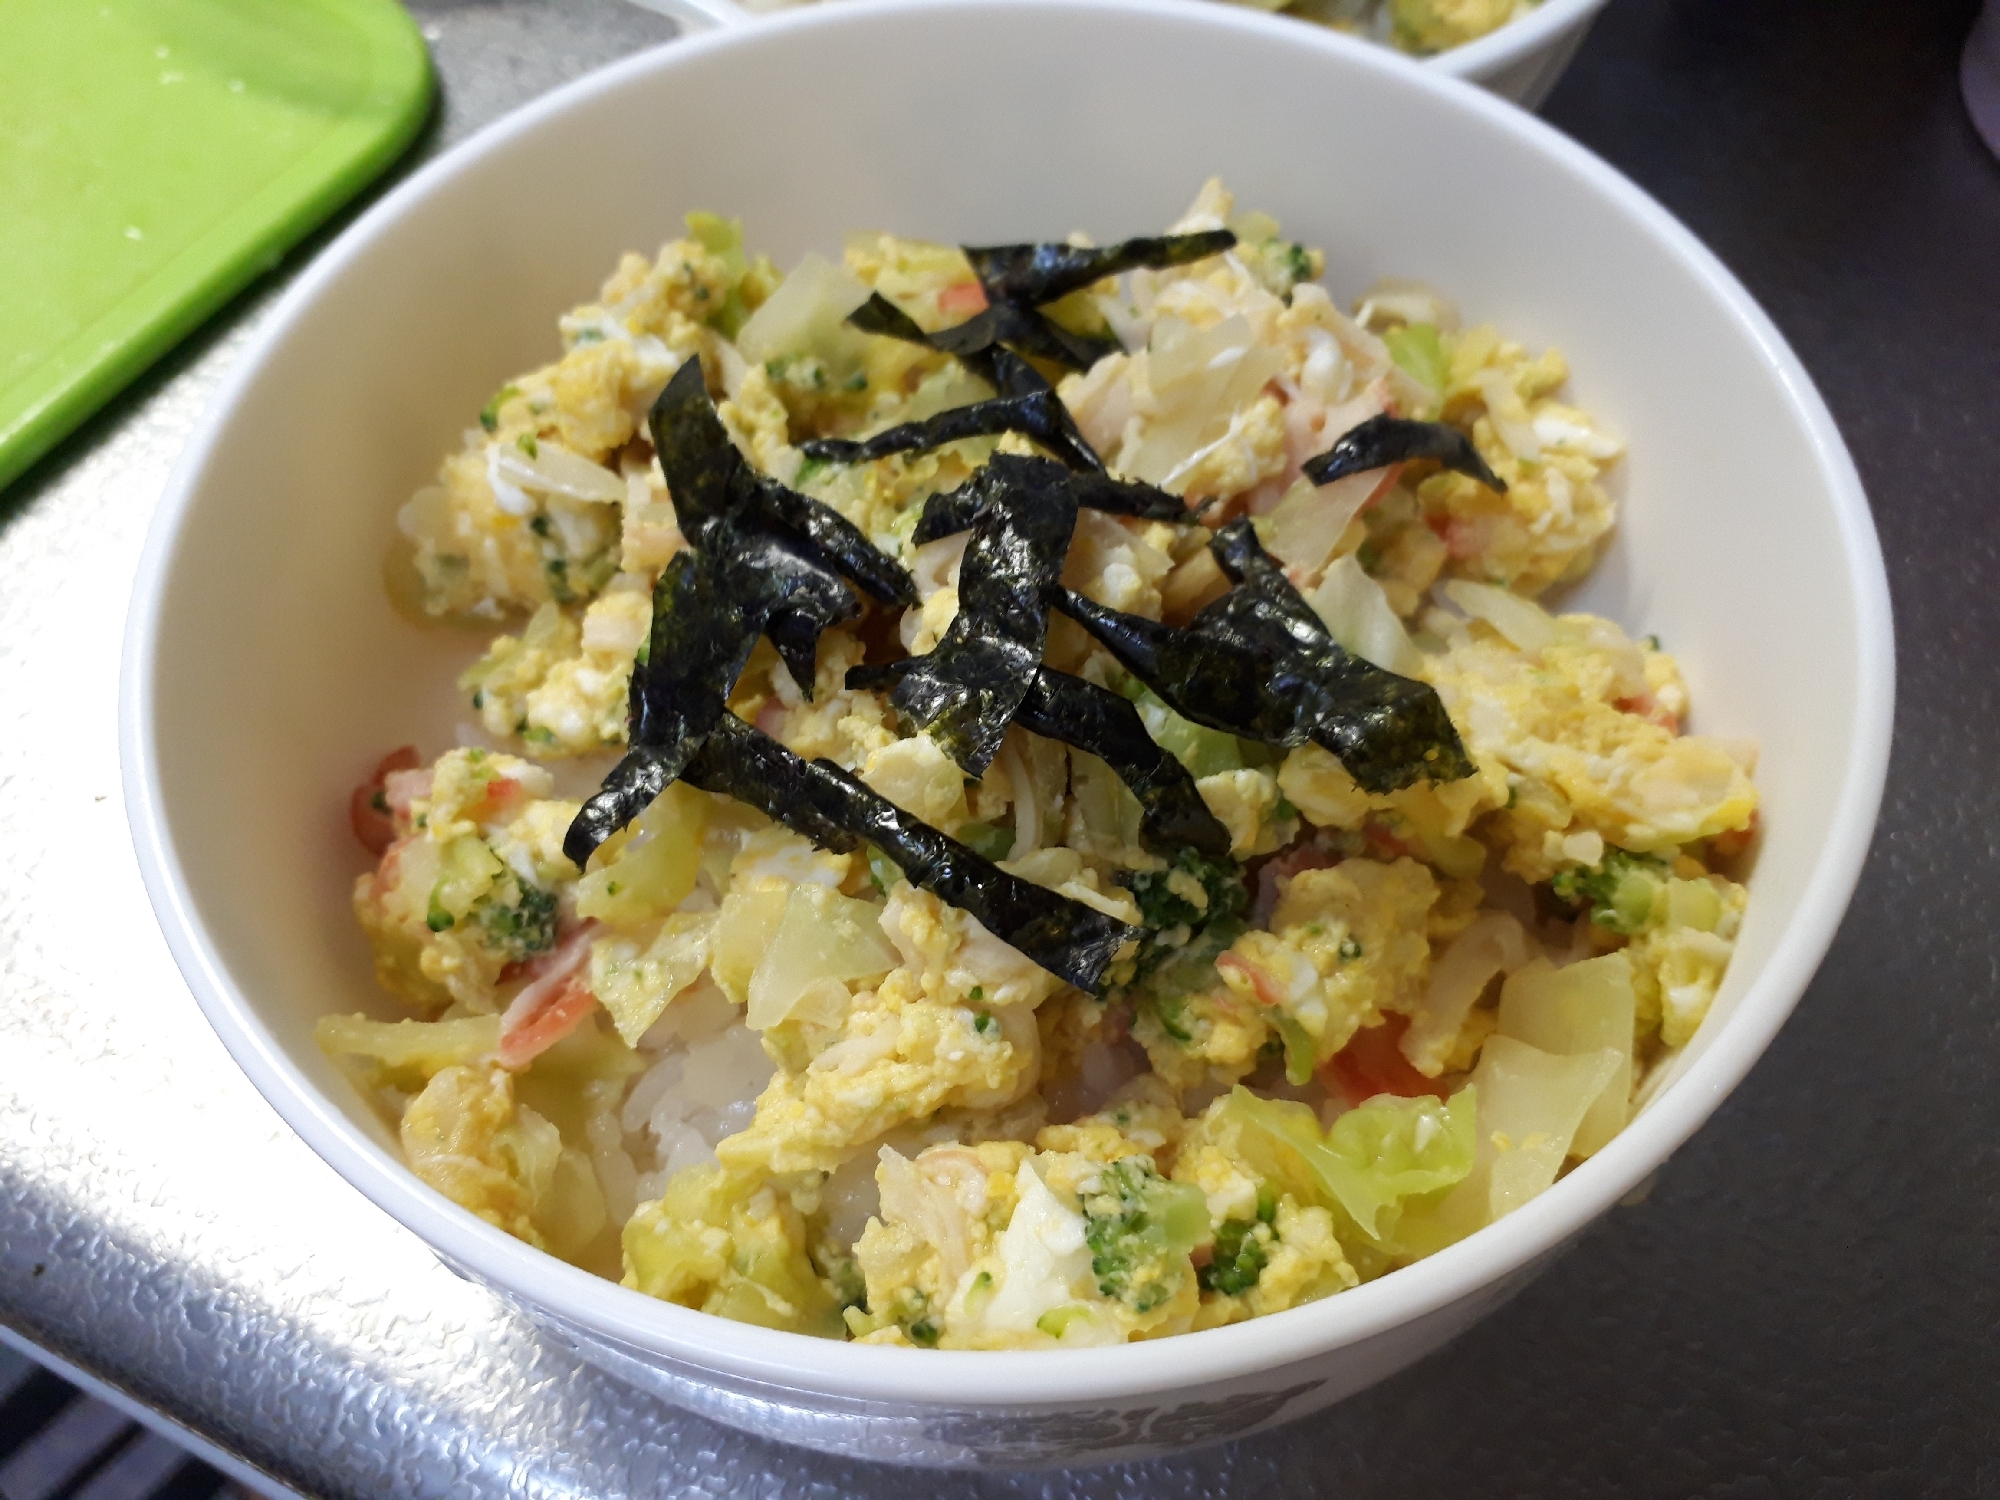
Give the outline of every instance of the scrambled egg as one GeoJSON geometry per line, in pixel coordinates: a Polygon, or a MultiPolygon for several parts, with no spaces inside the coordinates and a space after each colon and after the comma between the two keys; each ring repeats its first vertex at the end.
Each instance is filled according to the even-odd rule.
{"type": "Polygon", "coordinates": [[[353,906],[375,949],[377,976],[386,987],[426,1013],[454,1005],[463,1013],[491,1013],[496,1007],[496,987],[502,971],[554,946],[557,923],[556,887],[575,880],[575,869],[561,851],[562,837],[580,804],[550,797],[549,772],[510,756],[471,749],[450,752],[420,776],[400,820],[406,832],[386,850],[377,869],[356,879],[353,906]]]}
{"type": "Polygon", "coordinates": [[[1391,0],[1388,7],[1393,27],[1391,40],[1407,50],[1420,54],[1441,52],[1481,37],[1531,10],[1537,0],[1391,0]]]}
{"type": "Polygon", "coordinates": [[[1549,622],[1546,644],[1527,651],[1482,620],[1462,628],[1446,653],[1428,660],[1425,671],[1441,695],[1474,758],[1504,778],[1509,796],[1486,826],[1506,868],[1531,882],[1548,879],[1566,864],[1596,864],[1607,846],[1642,853],[1664,852],[1748,827],[1757,797],[1737,753],[1720,742],[1678,734],[1671,704],[1686,703],[1677,673],[1659,651],[1636,646],[1610,621],[1577,615],[1549,622]]]}
{"type": "MultiPolygon", "coordinates": [[[[878,291],[931,331],[963,321],[986,299],[961,250],[878,233],[850,236],[840,266],[812,256],[788,277],[742,251],[739,227],[702,214],[654,259],[626,256],[595,301],[562,319],[563,357],[506,385],[402,516],[414,603],[432,615],[507,622],[459,681],[470,744],[419,766],[394,757],[355,797],[355,830],[378,856],[352,897],[382,984],[422,1021],[327,1017],[319,1036],[398,1125],[406,1160],[425,1182],[503,1230],[660,1299],[772,1327],[877,1343],[974,1349],[1085,1346],[1223,1325],[1334,1295],[1420,1251],[1388,1232],[1401,1213],[1437,1240],[1445,1203],[1483,1195],[1470,1121],[1522,1118],[1552,1181],[1565,1153],[1495,1057],[1537,1056],[1549,1076],[1632,1079],[1692,1037],[1724,980],[1748,899],[1725,872],[1756,829],[1749,749],[1680,733],[1690,699],[1674,658],[1601,618],[1545,614],[1531,599],[1587,570],[1614,519],[1604,477],[1623,445],[1565,399],[1566,363],[1460,321],[1429,288],[1383,281],[1347,313],[1316,282],[1325,262],[1211,181],[1176,229],[1234,229],[1228,254],[1102,282],[1049,307],[1058,324],[1123,344],[1058,392],[1112,471],[1181,493],[1211,522],[1245,513],[1339,640],[1435,686],[1475,766],[1464,779],[1371,795],[1315,743],[1280,753],[1189,722],[1137,687],[1071,620],[1051,618],[1047,661],[1135,699],[1149,734],[1180,761],[1231,841],[1223,861],[1147,849],[1137,800],[1101,760],[1015,727],[976,780],[848,673],[865,662],[932,649],[956,619],[965,537],[912,544],[922,505],[1026,438],[977,438],[853,467],[807,461],[807,437],[865,435],[988,395],[952,357],[846,326],[845,312],[878,291]],[[1076,992],[866,849],[824,851],[747,807],[676,783],[578,871],[561,848],[579,802],[556,794],[563,760],[617,754],[659,575],[685,544],[645,426],[649,403],[689,355],[702,357],[724,426],[752,465],[834,508],[912,570],[919,604],[824,632],[810,684],[760,641],[728,707],[802,757],[826,759],[1020,877],[1139,928],[1102,997],[1076,992]],[[1317,492],[1300,469],[1355,425],[1385,411],[1454,423],[1508,483],[1504,493],[1426,464],[1317,492]],[[1517,970],[1616,952],[1618,1013],[1585,1018],[1622,1058],[1536,1050],[1562,1029],[1515,995],[1517,970]]],[[[1100,605],[1182,623],[1227,585],[1196,528],[1084,511],[1061,580],[1100,605]]],[[[1496,25],[1518,0],[1397,0],[1398,24],[1426,48],[1496,25]]],[[[1622,1099],[1561,1102],[1613,1124],[1622,1099]]]]}
{"type": "Polygon", "coordinates": [[[512,1075],[501,1069],[457,1065],[440,1070],[404,1110],[400,1135],[406,1159],[419,1177],[449,1198],[511,1234],[541,1248],[544,1242],[535,1224],[535,1213],[548,1196],[562,1148],[557,1128],[533,1110],[516,1104],[512,1075]]]}
{"type": "Polygon", "coordinates": [[[1339,1051],[1361,1026],[1376,1024],[1422,981],[1429,962],[1428,916],[1439,891],[1430,869],[1405,857],[1390,863],[1354,858],[1329,869],[1307,870],[1293,877],[1280,896],[1268,931],[1247,931],[1215,964],[1225,983],[1241,1003],[1260,1006],[1302,1028],[1317,1062],[1339,1051]]]}

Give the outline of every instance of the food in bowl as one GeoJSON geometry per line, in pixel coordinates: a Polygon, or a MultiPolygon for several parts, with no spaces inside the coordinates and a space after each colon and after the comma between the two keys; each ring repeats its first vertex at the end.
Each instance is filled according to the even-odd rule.
{"type": "MultiPolygon", "coordinates": [[[[1370,39],[1416,56],[1434,55],[1478,39],[1535,10],[1541,0],[1231,0],[1247,7],[1281,13],[1370,39]]],[[[805,0],[745,0],[745,9],[754,12],[774,11],[809,2],[805,0]]]]}
{"type": "Polygon", "coordinates": [[[1623,449],[1588,413],[1557,400],[1568,374],[1412,283],[1380,282],[1346,315],[1318,283],[1324,260],[1211,182],[1164,237],[964,250],[868,232],[782,276],[726,220],[698,213],[655,260],[627,255],[595,302],[563,318],[563,358],[502,388],[402,519],[401,591],[428,616],[524,621],[466,666],[462,744],[430,759],[399,750],[353,798],[353,827],[379,860],[354,891],[382,984],[424,1019],[325,1018],[318,1034],[394,1120],[415,1173],[507,1232],[653,1296],[760,1324],[869,1342],[969,1348],[1085,1346],[1225,1324],[1332,1295],[1453,1242],[1528,1200],[1618,1132],[1647,1079],[1698,1027],[1728,963],[1747,897],[1727,873],[1756,826],[1749,748],[1679,733],[1689,702],[1673,658],[1604,618],[1549,614],[1534,599],[1587,573],[1614,520],[1603,477],[1623,449]]]}

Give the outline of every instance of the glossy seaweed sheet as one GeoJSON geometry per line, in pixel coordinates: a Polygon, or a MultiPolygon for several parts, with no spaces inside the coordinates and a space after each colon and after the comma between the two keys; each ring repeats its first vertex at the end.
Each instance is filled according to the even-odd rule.
{"type": "Polygon", "coordinates": [[[997,458],[966,486],[983,494],[959,570],[958,611],[937,646],[927,654],[905,658],[884,671],[857,670],[849,674],[848,685],[873,687],[893,678],[892,703],[931,735],[969,776],[982,775],[989,766],[1040,669],[1047,633],[1046,593],[1059,577],[1076,520],[1077,504],[1061,481],[1066,471],[1043,460],[1056,482],[1050,484],[1039,470],[1024,475],[1018,463],[996,470],[997,458]]]}
{"type": "MultiPolygon", "coordinates": [[[[1042,375],[1020,355],[996,343],[960,348],[948,347],[955,329],[936,336],[924,335],[915,323],[878,293],[849,319],[860,328],[953,352],[997,390],[994,398],[947,410],[927,419],[893,426],[864,440],[826,438],[809,440],[799,446],[808,457],[843,464],[866,462],[904,452],[927,450],[958,439],[1016,432],[1033,440],[1073,468],[1102,472],[1103,462],[1082,436],[1068,410],[1042,375]]],[[[983,331],[992,329],[984,314],[975,322],[983,331]]]]}
{"type": "Polygon", "coordinates": [[[1045,667],[1038,672],[1016,720],[1030,731],[1086,751],[1106,762],[1142,805],[1142,839],[1155,852],[1168,853],[1189,848],[1216,859],[1229,858],[1229,832],[1206,806],[1189,771],[1151,738],[1134,704],[1109,689],[1045,667]]]}
{"type": "Polygon", "coordinates": [[[1362,789],[1376,793],[1397,790],[1421,778],[1449,781],[1471,773],[1471,762],[1434,689],[1356,658],[1339,646],[1258,542],[1248,521],[1238,520],[1223,527],[1210,545],[1219,566],[1236,585],[1181,628],[1107,608],[1064,588],[1054,591],[1054,601],[1175,711],[1197,723],[1283,748],[1316,741],[1337,756],[1362,789]]]}
{"type": "Polygon", "coordinates": [[[980,248],[964,247],[964,252],[991,301],[1040,306],[1128,270],[1185,265],[1231,249],[1238,242],[1232,230],[1222,229],[1173,235],[1132,238],[1107,247],[1082,247],[1063,242],[1028,243],[980,248]]]}
{"type": "Polygon", "coordinates": [[[710,399],[698,359],[689,359],[655,402],[649,423],[689,549],[673,557],[656,585],[647,648],[634,670],[628,701],[630,752],[581,811],[565,838],[565,851],[581,868],[602,841],[625,825],[673,779],[726,711],[727,698],[760,634],[770,634],[804,693],[812,692],[817,641],[824,628],[856,618],[862,609],[850,582],[885,603],[914,604],[915,588],[901,566],[877,551],[859,530],[826,506],[755,473],[730,440],[710,399]]]}
{"type": "Polygon", "coordinates": [[[1055,323],[1035,310],[1008,303],[996,303],[962,323],[927,335],[915,321],[878,292],[847,318],[851,325],[863,331],[917,343],[956,356],[1004,393],[1003,376],[995,372],[992,352],[1005,345],[1025,355],[1070,368],[1084,369],[1107,353],[1118,352],[1120,346],[1112,339],[1080,334],[1055,323]]]}
{"type": "Polygon", "coordinates": [[[734,796],[828,848],[845,853],[867,842],[900,867],[906,878],[974,917],[1040,966],[1082,990],[1100,991],[1110,965],[1143,933],[1099,911],[1006,872],[965,845],[901,809],[829,760],[806,760],[732,715],[725,715],[689,765],[685,779],[704,790],[734,796]]]}
{"type": "MultiPolygon", "coordinates": [[[[811,692],[819,633],[862,610],[851,583],[887,604],[911,605],[917,598],[907,573],[831,509],[754,472],[729,438],[708,394],[698,359],[689,359],[662,392],[651,413],[651,431],[689,548],[673,557],[655,588],[648,648],[635,664],[629,700],[629,750],[566,832],[565,852],[581,869],[602,842],[633,819],[675,779],[742,799],[825,848],[848,852],[865,841],[881,849],[915,883],[971,914],[1038,964],[1083,989],[1098,990],[1112,961],[1139,934],[1098,911],[1003,872],[969,848],[903,812],[829,761],[808,762],[730,714],[726,701],[760,633],[771,636],[803,691],[811,692]]],[[[1027,605],[1045,629],[1040,585],[1027,605]]],[[[1025,677],[1031,684],[1040,653],[1039,635],[1025,677]]]]}
{"type": "MultiPolygon", "coordinates": [[[[922,421],[896,425],[864,440],[814,439],[799,445],[808,457],[844,464],[872,461],[899,453],[925,450],[961,439],[1015,433],[1028,437],[1073,467],[1102,471],[1102,461],[1075,428],[1074,421],[1054,390],[1046,385],[1022,395],[1002,396],[945,411],[922,421]]],[[[1022,360],[1020,368],[1033,372],[1022,360]]]]}
{"type": "Polygon", "coordinates": [[[1164,492],[1099,476],[1077,476],[1051,460],[998,454],[963,486],[930,499],[915,534],[929,541],[969,528],[972,534],[959,568],[958,613],[934,650],[887,666],[855,668],[846,680],[851,687],[892,686],[892,703],[933,736],[969,776],[985,773],[1012,723],[1095,754],[1109,764],[1142,803],[1144,839],[1155,851],[1169,853],[1190,845],[1217,857],[1228,854],[1228,833],[1204,804],[1189,772],[1153,742],[1132,704],[1104,688],[1043,666],[1049,594],[1060,576],[1081,504],[1125,514],[1154,514],[1165,500],[1184,519],[1180,501],[1164,492]]]}
{"type": "MultiPolygon", "coordinates": [[[[1000,395],[859,441],[803,444],[810,455],[853,462],[975,435],[1022,431],[1057,459],[997,454],[957,490],[931,497],[913,535],[918,545],[968,530],[954,620],[929,654],[850,670],[848,687],[880,688],[970,776],[985,774],[1013,724],[1099,756],[1140,801],[1143,840],[1154,853],[1227,859],[1231,841],[1182,764],[1156,744],[1133,704],[1108,689],[1043,665],[1050,607],[1069,613],[1168,705],[1194,722],[1281,747],[1319,742],[1371,793],[1466,775],[1471,765],[1435,691],[1344,652],[1259,543],[1247,519],[1224,525],[1209,546],[1233,586],[1182,629],[1101,606],[1059,585],[1079,509],[1186,523],[1185,502],[1157,487],[1110,477],[1043,376],[1002,340],[1015,336],[1032,351],[1053,325],[1027,306],[1136,265],[1181,263],[1227,247],[1210,236],[1177,236],[1087,252],[1066,246],[1014,246],[968,252],[995,303],[974,322],[930,337],[879,295],[854,314],[857,327],[950,350],[989,380],[1000,395]]],[[[711,400],[698,359],[686,361],[652,409],[650,430],[689,549],[674,557],[655,588],[651,635],[631,678],[629,751],[570,826],[564,849],[579,866],[675,779],[740,798],[830,850],[875,845],[914,882],[966,911],[1050,972],[1094,992],[1137,931],[1082,904],[1009,875],[968,847],[897,808],[833,763],[806,760],[730,715],[726,701],[759,635],[769,636],[804,693],[811,694],[820,633],[861,615],[860,589],[886,606],[917,602],[910,575],[832,509],[754,471],[730,439],[711,400]]],[[[1419,457],[1500,485],[1467,440],[1452,428],[1383,417],[1364,424],[1306,467],[1316,482],[1419,457]]]]}
{"type": "MultiPolygon", "coordinates": [[[[1049,470],[1061,471],[1050,461],[1000,453],[960,488],[930,496],[911,538],[919,546],[970,529],[980,511],[993,501],[997,487],[1014,476],[1023,484],[1034,478],[1053,483],[1049,470]]],[[[1072,471],[1065,476],[1066,489],[1080,508],[1145,519],[1183,522],[1189,517],[1184,499],[1144,482],[1119,480],[1105,473],[1072,471]]]]}
{"type": "Polygon", "coordinates": [[[1464,433],[1448,424],[1400,418],[1384,414],[1365,420],[1340,437],[1328,451],[1305,462],[1302,470],[1315,485],[1326,485],[1346,476],[1414,460],[1433,460],[1498,492],[1505,492],[1507,484],[1496,475],[1464,433]]]}
{"type": "Polygon", "coordinates": [[[1100,248],[1047,243],[964,249],[988,299],[988,307],[968,320],[930,335],[879,291],[851,315],[848,323],[863,331],[916,343],[956,356],[996,389],[994,398],[890,428],[865,440],[817,439],[801,445],[808,457],[846,464],[864,462],[966,438],[1014,432],[1032,439],[1073,468],[1102,472],[1103,462],[1079,432],[1068,411],[1028,357],[1079,371],[1121,348],[1114,338],[1072,331],[1047,317],[1039,307],[1105,278],[1138,268],[1184,265],[1228,250],[1237,242],[1232,231],[1137,238],[1100,248]]]}

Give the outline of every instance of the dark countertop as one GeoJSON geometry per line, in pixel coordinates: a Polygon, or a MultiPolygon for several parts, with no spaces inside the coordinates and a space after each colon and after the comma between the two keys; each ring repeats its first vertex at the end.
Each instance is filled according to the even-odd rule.
{"type": "MultiPolygon", "coordinates": [[[[1991,659],[2000,630],[2000,174],[1960,109],[1955,75],[1974,0],[1613,0],[1543,113],[1652,191],[1714,248],[1769,310],[1825,393],[1868,485],[1889,568],[1900,644],[1899,722],[1881,828],[1850,913],[1819,976],[1764,1060],[1637,1204],[1615,1212],[1524,1294],[1438,1355],[1301,1427],[1168,1461],[1067,1474],[920,1477],[771,1447],[675,1413],[577,1366],[387,1223],[350,1231],[400,1289],[346,1310],[347,1286],[323,1281],[307,1233],[200,1265],[182,1254],[203,1232],[162,1217],[109,1147],[81,1150],[28,1084],[0,1075],[0,1322],[306,1493],[348,1496],[459,1494],[1097,1496],[1704,1496],[2000,1494],[2000,1104],[2000,938],[1978,892],[2000,888],[2000,778],[1982,776],[1979,726],[2000,723],[1991,659]],[[82,1168],[120,1183],[116,1213],[80,1227],[74,1197],[82,1168]]],[[[126,568],[166,467],[249,325],[329,229],[0,498],[0,564],[76,560],[59,535],[102,522],[114,565],[126,568]]],[[[553,84],[668,32],[667,23],[610,0],[417,0],[444,78],[445,106],[416,159],[553,84]]],[[[199,1025],[156,940],[133,958],[65,956],[31,916],[38,882],[78,873],[54,853],[34,848],[0,877],[0,1048],[116,1069],[124,1045],[75,997],[150,982],[171,1026],[199,1025]]],[[[0,796],[75,800],[109,829],[118,804],[112,756],[93,748],[73,772],[21,750],[55,677],[20,627],[63,582],[40,574],[1,598],[0,695],[16,733],[0,749],[0,796]]],[[[180,1077],[215,1092],[161,1140],[243,1127],[245,1191],[344,1192],[207,1045],[180,1077]]],[[[90,745],[110,731],[108,684],[76,692],[90,745]]]]}

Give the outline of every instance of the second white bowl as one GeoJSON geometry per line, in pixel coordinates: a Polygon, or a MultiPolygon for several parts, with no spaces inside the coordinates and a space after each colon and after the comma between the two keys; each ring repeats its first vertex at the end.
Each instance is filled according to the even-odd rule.
{"type": "MultiPolygon", "coordinates": [[[[1530,110],[1539,109],[1579,49],[1605,0],[1543,0],[1531,12],[1470,43],[1423,60],[1423,65],[1436,72],[1470,81],[1530,110]]],[[[675,18],[687,32],[734,28],[753,23],[774,10],[769,4],[751,8],[732,0],[634,0],[638,4],[675,18]]]]}

